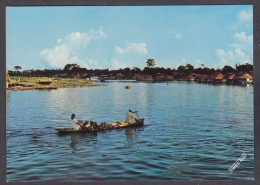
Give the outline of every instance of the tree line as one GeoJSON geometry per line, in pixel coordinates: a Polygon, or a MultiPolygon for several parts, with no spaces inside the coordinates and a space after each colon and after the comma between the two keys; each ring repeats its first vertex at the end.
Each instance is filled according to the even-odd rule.
{"type": "Polygon", "coordinates": [[[158,74],[175,75],[189,75],[194,73],[199,74],[203,74],[210,75],[215,73],[220,72],[225,75],[225,74],[232,73],[236,74],[241,73],[253,73],[253,65],[248,63],[237,65],[233,69],[233,67],[227,65],[220,69],[208,68],[202,63],[200,67],[196,68],[193,65],[189,64],[179,66],[177,69],[173,68],[155,67],[155,59],[148,59],[146,63],[148,65],[142,69],[135,67],[131,68],[127,67],[123,69],[121,68],[117,70],[103,69],[89,69],[81,67],[77,64],[66,64],[63,69],[61,69],[27,70],[19,71],[23,68],[20,66],[15,66],[13,70],[8,71],[10,76],[38,77],[56,77],[85,78],[89,78],[93,76],[115,76],[119,74],[123,75],[127,79],[133,78],[136,74],[145,75],[150,75],[154,76],[158,74]]]}

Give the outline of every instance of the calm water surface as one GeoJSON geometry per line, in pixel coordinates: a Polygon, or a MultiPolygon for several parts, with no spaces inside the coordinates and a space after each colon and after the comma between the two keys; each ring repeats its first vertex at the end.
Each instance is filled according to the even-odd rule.
{"type": "Polygon", "coordinates": [[[164,83],[132,83],[132,89],[123,89],[125,82],[111,82],[102,87],[74,88],[66,88],[48,91],[9,91],[7,97],[7,181],[33,181],[47,180],[70,181],[117,180],[192,180],[215,179],[254,179],[254,150],[253,113],[253,86],[246,87],[221,85],[217,86],[204,84],[180,82],[175,82],[168,85],[164,83]],[[137,128],[129,128],[100,132],[96,134],[74,134],[59,136],[53,128],[64,127],[70,125],[70,115],[74,112],[79,120],[94,120],[99,123],[103,121],[109,123],[125,119],[126,112],[130,107],[138,111],[140,117],[144,117],[146,126],[137,128]],[[228,168],[245,152],[248,157],[230,174],[228,168]]]}

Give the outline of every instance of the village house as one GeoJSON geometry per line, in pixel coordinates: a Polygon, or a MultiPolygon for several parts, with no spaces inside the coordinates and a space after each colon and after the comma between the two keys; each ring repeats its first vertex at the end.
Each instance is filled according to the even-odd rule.
{"type": "Polygon", "coordinates": [[[169,81],[173,81],[174,79],[175,78],[171,75],[166,75],[166,80],[169,81]]]}
{"type": "Polygon", "coordinates": [[[104,82],[104,81],[109,79],[110,78],[106,75],[103,75],[99,76],[99,78],[100,82],[104,82]]]}
{"type": "Polygon", "coordinates": [[[99,77],[97,76],[91,76],[90,79],[92,81],[99,81],[99,77]]]}
{"type": "Polygon", "coordinates": [[[226,83],[229,84],[233,84],[233,80],[236,75],[232,73],[227,74],[224,78],[226,79],[226,83]]]}
{"type": "Polygon", "coordinates": [[[108,78],[110,79],[108,80],[116,80],[118,79],[114,76],[112,76],[108,78]]]}
{"type": "Polygon", "coordinates": [[[156,76],[156,81],[173,81],[174,79],[175,78],[171,75],[164,74],[158,73],[156,76]]]}
{"type": "Polygon", "coordinates": [[[116,78],[120,80],[121,78],[121,80],[125,78],[125,76],[121,73],[117,73],[116,76],[116,78]]]}
{"type": "Polygon", "coordinates": [[[253,82],[253,78],[250,74],[246,73],[242,73],[244,74],[240,74],[235,77],[234,78],[234,83],[239,84],[245,85],[246,84],[252,84],[253,82]]]}
{"type": "Polygon", "coordinates": [[[209,78],[208,75],[197,75],[195,79],[196,82],[205,83],[207,83],[209,78]]]}
{"type": "Polygon", "coordinates": [[[178,76],[179,74],[179,72],[175,71],[177,72],[173,72],[174,77],[175,76],[178,76]]]}
{"type": "Polygon", "coordinates": [[[210,74],[208,81],[210,83],[226,83],[226,79],[225,79],[223,74],[221,73],[215,73],[211,75],[210,74]]]}
{"type": "Polygon", "coordinates": [[[186,78],[186,81],[194,81],[195,79],[196,78],[192,75],[188,75],[186,78]]]}
{"type": "Polygon", "coordinates": [[[139,81],[153,81],[153,79],[152,75],[142,75],[136,74],[135,77],[136,80],[139,81]]]}
{"type": "Polygon", "coordinates": [[[186,75],[184,73],[180,72],[174,72],[173,75],[174,78],[181,81],[184,80],[186,80],[186,75]]]}
{"type": "Polygon", "coordinates": [[[156,76],[156,81],[166,81],[166,76],[167,75],[163,74],[158,73],[156,76]]]}

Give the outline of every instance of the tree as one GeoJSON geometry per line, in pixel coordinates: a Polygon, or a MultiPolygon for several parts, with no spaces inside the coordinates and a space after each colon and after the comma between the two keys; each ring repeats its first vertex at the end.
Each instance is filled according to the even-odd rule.
{"type": "Polygon", "coordinates": [[[203,74],[205,74],[209,75],[211,73],[211,69],[207,67],[203,68],[203,74]]]}
{"type": "Polygon", "coordinates": [[[65,71],[69,71],[73,70],[74,71],[79,69],[81,67],[77,64],[66,64],[64,68],[65,71]]]}
{"type": "Polygon", "coordinates": [[[150,68],[155,66],[155,60],[153,59],[147,59],[147,63],[146,61],[148,67],[150,68]]]}
{"type": "Polygon", "coordinates": [[[129,77],[131,73],[131,69],[127,67],[123,69],[123,74],[128,78],[129,77]]]}
{"type": "Polygon", "coordinates": [[[137,67],[133,67],[135,68],[131,69],[131,73],[132,75],[139,74],[143,71],[139,68],[137,67]]]}
{"type": "Polygon", "coordinates": [[[253,71],[253,65],[248,63],[247,63],[240,65],[236,65],[236,71],[239,72],[244,72],[251,73],[249,72],[253,71]]]}
{"type": "Polygon", "coordinates": [[[190,73],[194,72],[194,66],[190,65],[192,64],[187,64],[185,67],[185,72],[190,73]]]}
{"type": "Polygon", "coordinates": [[[19,70],[23,68],[20,66],[14,66],[15,71],[16,70],[15,74],[16,73],[17,76],[19,70]]]}
{"type": "Polygon", "coordinates": [[[23,68],[20,66],[14,66],[14,68],[17,72],[21,69],[23,68]]]}
{"type": "Polygon", "coordinates": [[[228,65],[224,66],[224,68],[222,70],[223,73],[226,74],[235,72],[235,69],[230,66],[226,66],[228,65]]]}
{"type": "Polygon", "coordinates": [[[179,72],[184,72],[185,70],[185,66],[181,65],[180,65],[177,70],[179,72]]]}

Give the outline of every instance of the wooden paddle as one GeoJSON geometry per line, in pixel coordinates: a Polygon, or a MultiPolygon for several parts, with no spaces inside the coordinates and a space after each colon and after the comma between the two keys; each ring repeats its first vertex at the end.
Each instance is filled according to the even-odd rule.
{"type": "Polygon", "coordinates": [[[139,117],[137,111],[135,111],[136,114],[139,120],[139,117]]]}

